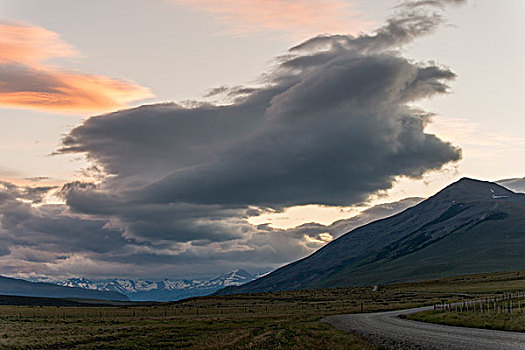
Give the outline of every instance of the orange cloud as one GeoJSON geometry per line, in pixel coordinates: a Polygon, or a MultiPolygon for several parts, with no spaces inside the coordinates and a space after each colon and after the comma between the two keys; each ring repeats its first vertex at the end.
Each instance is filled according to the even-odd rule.
{"type": "Polygon", "coordinates": [[[1,47],[0,56],[0,63],[9,63],[13,62],[37,64],[47,59],[54,57],[64,57],[79,56],[78,52],[71,46],[61,40],[59,34],[40,27],[4,24],[0,24],[0,43],[1,47]]]}
{"type": "Polygon", "coordinates": [[[105,112],[125,107],[128,103],[154,96],[149,89],[130,82],[99,75],[95,75],[78,72],[67,71],[45,63],[46,60],[57,57],[70,57],[79,56],[78,52],[70,45],[61,40],[59,35],[44,28],[19,24],[0,24],[0,107],[9,108],[23,108],[68,113],[105,112]]]}
{"type": "Polygon", "coordinates": [[[214,15],[219,22],[229,27],[228,32],[232,34],[241,35],[264,31],[283,32],[302,39],[322,33],[356,33],[367,28],[369,23],[358,20],[359,13],[355,12],[348,3],[340,0],[174,0],[180,4],[190,6],[196,9],[208,12],[214,15]]]}

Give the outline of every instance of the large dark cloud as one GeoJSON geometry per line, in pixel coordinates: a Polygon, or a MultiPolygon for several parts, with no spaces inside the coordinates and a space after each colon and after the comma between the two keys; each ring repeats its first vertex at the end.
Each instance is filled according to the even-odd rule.
{"type": "Polygon", "coordinates": [[[391,20],[374,35],[318,37],[293,48],[264,80],[264,84],[226,106],[203,104],[187,107],[172,104],[143,107],[92,118],[72,131],[64,140],[64,146],[59,152],[82,152],[115,177],[110,180],[112,188],[122,186],[126,199],[149,203],[189,203],[207,205],[261,206],[278,208],[303,204],[348,205],[360,202],[379,190],[389,189],[397,176],[419,177],[427,171],[439,169],[445,164],[460,159],[459,149],[424,131],[429,115],[410,106],[418,100],[447,92],[446,82],[456,77],[449,69],[431,64],[416,64],[391,50],[433,30],[442,20],[441,16],[411,11],[391,20]]]}
{"type": "Polygon", "coordinates": [[[58,193],[67,204],[51,206],[39,199],[45,190],[32,190],[5,185],[0,194],[2,236],[9,247],[0,261],[5,265],[9,259],[35,261],[36,251],[41,251],[46,262],[41,273],[61,275],[80,271],[85,276],[149,276],[168,277],[220,272],[239,266],[256,270],[274,267],[305,256],[335,237],[361,224],[402,210],[414,202],[408,201],[388,207],[375,208],[354,219],[340,221],[328,226],[313,223],[286,230],[250,224],[249,218],[265,212],[305,204],[348,206],[361,203],[380,191],[390,188],[398,177],[416,178],[460,159],[461,150],[424,131],[430,115],[414,106],[420,100],[449,92],[447,83],[456,77],[451,70],[433,63],[417,63],[402,56],[398,49],[420,36],[429,34],[444,21],[433,1],[397,8],[397,14],[373,35],[349,36],[319,36],[294,47],[277,59],[275,66],[254,86],[213,89],[207,96],[229,102],[223,104],[200,102],[181,105],[173,103],[145,106],[90,118],[67,134],[58,153],[86,154],[101,179],[99,183],[68,183],[58,193]]]}
{"type": "Polygon", "coordinates": [[[3,242],[26,246],[41,245],[64,251],[75,252],[108,252],[126,242],[122,237],[121,232],[112,228],[107,225],[107,220],[101,220],[94,217],[84,217],[72,215],[68,212],[68,207],[64,205],[42,205],[43,198],[53,187],[20,187],[3,181],[0,185],[0,225],[3,230],[3,242]]]}
{"type": "Polygon", "coordinates": [[[451,72],[435,67],[417,67],[407,61],[387,54],[358,56],[351,53],[336,57],[308,74],[298,82],[272,97],[262,118],[265,122],[252,133],[239,135],[221,149],[216,148],[213,160],[176,170],[165,178],[141,190],[146,201],[170,203],[176,201],[206,204],[256,205],[274,207],[308,204],[343,205],[358,203],[379,190],[390,188],[396,176],[418,177],[428,170],[438,169],[445,163],[459,159],[460,153],[455,147],[423,132],[427,119],[425,115],[406,106],[407,102],[445,91],[442,81],[454,77],[451,72]]]}
{"type": "MultiPolygon", "coordinates": [[[[266,271],[309,254],[329,241],[352,229],[377,219],[392,215],[418,203],[422,199],[414,198],[373,207],[352,218],[338,221],[330,225],[311,223],[285,230],[263,225],[256,227],[250,225],[237,213],[214,217],[209,213],[197,212],[187,217],[206,217],[208,221],[218,220],[217,226],[229,227],[233,231],[237,230],[237,235],[231,234],[228,240],[210,241],[198,236],[187,242],[173,242],[172,237],[148,236],[149,241],[139,240],[128,236],[121,224],[112,220],[101,219],[99,215],[80,215],[70,212],[65,205],[41,205],[43,199],[32,196],[32,200],[19,196],[29,189],[5,183],[0,186],[0,260],[3,274],[36,277],[47,276],[58,278],[79,275],[93,278],[132,277],[151,278],[208,276],[241,266],[254,271],[266,271]]],[[[141,215],[146,216],[153,214],[158,221],[163,222],[166,218],[159,218],[157,211],[146,211],[141,215]]],[[[202,231],[208,232],[213,229],[209,227],[202,231]]]]}

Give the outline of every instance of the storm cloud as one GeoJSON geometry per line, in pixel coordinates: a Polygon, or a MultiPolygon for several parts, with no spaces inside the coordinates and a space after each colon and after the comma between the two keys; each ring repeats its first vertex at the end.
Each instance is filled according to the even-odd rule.
{"type": "MultiPolygon", "coordinates": [[[[0,186],[0,262],[3,273],[14,276],[39,278],[45,276],[55,279],[82,276],[93,278],[112,278],[116,276],[134,278],[155,278],[199,276],[208,276],[241,266],[254,271],[267,271],[293,260],[299,259],[319,248],[331,240],[352,229],[378,219],[395,214],[420,202],[419,197],[373,207],[352,218],[337,221],[330,225],[311,223],[285,230],[271,227],[267,225],[252,226],[238,213],[231,212],[213,216],[200,210],[192,213],[188,206],[186,221],[191,223],[192,219],[205,217],[211,222],[216,219],[224,228],[230,227],[229,237],[220,241],[211,241],[197,234],[197,225],[191,224],[191,241],[175,242],[171,236],[161,237],[162,229],[154,235],[148,235],[148,240],[135,239],[116,221],[105,218],[101,215],[79,215],[70,211],[67,205],[42,204],[47,191],[40,190],[27,195],[33,189],[2,182],[0,186]]],[[[136,214],[131,226],[134,230],[141,217],[154,216],[150,220],[167,226],[171,223],[174,230],[179,229],[185,224],[159,216],[159,210],[143,210],[140,215],[136,214]]],[[[214,227],[201,228],[203,232],[210,232],[218,228],[214,227]]],[[[147,224],[148,229],[153,229],[153,224],[147,224]]],[[[252,216],[256,213],[244,213],[252,216]]]]}
{"type": "Polygon", "coordinates": [[[414,106],[418,101],[449,92],[448,83],[457,77],[449,68],[432,63],[418,63],[402,56],[400,49],[420,36],[430,34],[444,22],[440,8],[430,4],[396,9],[396,15],[373,34],[318,36],[294,47],[275,61],[275,65],[253,85],[215,88],[208,95],[221,103],[198,101],[184,104],[170,103],[145,106],[90,118],[66,135],[57,154],[84,154],[102,177],[96,184],[76,182],[64,185],[57,193],[66,203],[58,206],[38,205],[38,198],[6,200],[1,221],[4,235],[11,245],[11,256],[27,254],[16,248],[21,240],[37,249],[49,252],[48,270],[60,275],[83,268],[87,277],[107,275],[110,265],[114,275],[130,277],[130,265],[134,274],[153,273],[160,278],[202,272],[220,272],[240,266],[254,271],[276,267],[307,255],[341,234],[370,220],[395,213],[409,206],[408,202],[331,225],[307,224],[288,230],[250,224],[249,218],[266,212],[301,205],[351,206],[364,203],[373,195],[390,188],[399,177],[417,178],[461,158],[461,150],[424,130],[432,115],[414,106]]]}
{"type": "Polygon", "coordinates": [[[149,203],[189,203],[207,205],[255,206],[278,208],[301,204],[350,205],[362,202],[371,194],[390,188],[396,177],[402,176],[418,178],[427,171],[440,169],[446,163],[460,160],[461,154],[457,148],[424,131],[430,115],[411,106],[417,101],[448,92],[447,82],[455,78],[455,74],[447,68],[431,64],[418,64],[400,56],[394,49],[432,31],[443,19],[438,15],[408,11],[405,16],[392,19],[374,35],[317,37],[295,47],[281,57],[273,71],[261,80],[261,86],[225,105],[198,103],[191,107],[170,104],[147,106],[92,118],[74,130],[64,139],[62,153],[85,153],[91,161],[101,166],[112,176],[111,187],[123,185],[121,193],[126,199],[149,203]]]}

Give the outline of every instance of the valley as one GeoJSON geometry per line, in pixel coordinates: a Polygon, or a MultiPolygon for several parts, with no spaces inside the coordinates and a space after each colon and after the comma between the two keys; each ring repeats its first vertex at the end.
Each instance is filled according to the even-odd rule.
{"type": "Polygon", "coordinates": [[[271,348],[294,349],[317,349],[321,348],[340,349],[374,349],[375,345],[361,335],[339,331],[324,323],[319,322],[324,316],[405,309],[445,302],[453,302],[493,296],[525,289],[525,271],[508,272],[462,276],[444,279],[380,286],[374,292],[372,287],[355,287],[222,296],[212,296],[193,298],[170,303],[146,305],[121,304],[113,307],[28,305],[24,306],[0,305],[0,346],[7,349],[42,348],[106,349],[131,347],[144,349],[154,347],[196,349],[264,349],[271,348]]]}

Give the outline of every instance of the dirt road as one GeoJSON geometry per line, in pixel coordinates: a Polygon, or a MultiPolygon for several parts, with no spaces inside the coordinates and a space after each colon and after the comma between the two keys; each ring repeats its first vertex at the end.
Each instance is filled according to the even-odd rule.
{"type": "Polygon", "coordinates": [[[525,333],[499,331],[449,326],[425,323],[402,319],[398,316],[415,313],[432,309],[432,306],[414,309],[386,312],[330,316],[321,321],[328,323],[341,330],[356,332],[370,339],[375,345],[390,349],[430,349],[497,350],[507,349],[512,350],[525,350],[525,333]]]}

